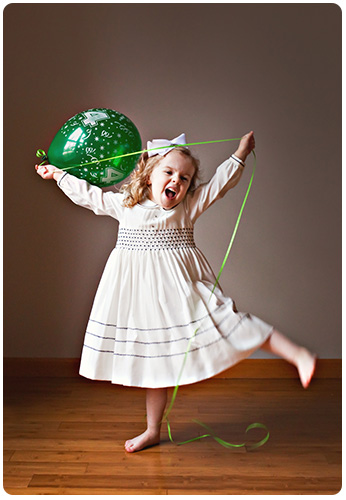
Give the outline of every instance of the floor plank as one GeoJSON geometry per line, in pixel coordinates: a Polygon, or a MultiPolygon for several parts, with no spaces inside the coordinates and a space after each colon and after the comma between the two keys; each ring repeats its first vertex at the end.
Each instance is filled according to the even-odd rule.
{"type": "Polygon", "coordinates": [[[140,389],[121,387],[102,382],[93,382],[74,377],[69,378],[11,377],[4,379],[4,488],[7,493],[16,495],[57,494],[121,494],[125,495],[154,494],[174,495],[189,494],[336,494],[341,488],[341,379],[315,379],[308,390],[303,390],[297,379],[215,379],[180,388],[170,419],[174,440],[178,442],[203,434],[205,430],[192,420],[198,419],[210,426],[219,437],[235,444],[261,439],[264,431],[257,428],[245,435],[245,428],[252,422],[262,422],[269,428],[270,438],[264,446],[253,451],[244,448],[226,449],[210,437],[180,447],[169,441],[166,426],[163,431],[162,444],[132,455],[124,451],[124,441],[142,431],[145,424],[145,392],[140,389]]]}

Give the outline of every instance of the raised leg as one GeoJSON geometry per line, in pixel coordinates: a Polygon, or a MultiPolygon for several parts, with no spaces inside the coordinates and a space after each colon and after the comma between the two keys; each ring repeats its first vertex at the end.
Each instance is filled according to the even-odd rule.
{"type": "Polygon", "coordinates": [[[311,380],[315,370],[316,362],[316,355],[313,354],[304,347],[297,345],[275,329],[271,335],[261,347],[263,350],[279,356],[296,366],[300,377],[301,382],[304,388],[307,388],[311,380]]]}
{"type": "Polygon", "coordinates": [[[158,389],[146,389],[147,430],[142,434],[130,440],[126,441],[125,446],[125,450],[128,452],[134,452],[153,445],[159,444],[162,419],[167,401],[167,388],[160,388],[158,389]]]}

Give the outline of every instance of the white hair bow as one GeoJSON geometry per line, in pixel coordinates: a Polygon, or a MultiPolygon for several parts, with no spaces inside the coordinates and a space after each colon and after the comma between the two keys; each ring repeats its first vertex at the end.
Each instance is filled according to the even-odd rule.
{"type": "Polygon", "coordinates": [[[161,139],[156,139],[147,142],[147,148],[148,152],[148,156],[151,157],[158,154],[164,156],[178,145],[186,145],[185,133],[184,133],[179,136],[171,140],[161,139]]]}

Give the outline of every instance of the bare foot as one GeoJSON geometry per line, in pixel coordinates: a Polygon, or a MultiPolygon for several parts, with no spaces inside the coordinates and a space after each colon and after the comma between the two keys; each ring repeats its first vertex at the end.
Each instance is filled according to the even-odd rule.
{"type": "Polygon", "coordinates": [[[300,351],[296,364],[299,374],[301,382],[304,388],[308,387],[315,371],[317,358],[314,354],[310,353],[307,349],[303,348],[300,351]]]}
{"type": "Polygon", "coordinates": [[[147,429],[144,433],[132,439],[125,442],[125,450],[129,453],[139,451],[147,447],[159,444],[160,440],[160,430],[156,431],[152,431],[147,429]]]}

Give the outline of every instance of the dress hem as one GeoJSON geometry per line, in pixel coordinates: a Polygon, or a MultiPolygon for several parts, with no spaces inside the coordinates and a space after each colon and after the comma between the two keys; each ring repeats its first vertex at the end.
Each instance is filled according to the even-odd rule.
{"type": "Polygon", "coordinates": [[[247,350],[234,352],[233,360],[231,356],[227,363],[225,362],[220,364],[218,368],[213,367],[196,377],[194,373],[194,377],[184,376],[180,381],[178,380],[174,383],[170,383],[164,384],[160,383],[156,384],[142,384],[118,379],[114,379],[108,376],[103,376],[89,373],[80,366],[79,375],[90,380],[97,381],[109,382],[114,385],[118,385],[126,387],[147,388],[173,388],[177,386],[191,385],[212,378],[226,370],[231,368],[248,357],[260,348],[273,332],[274,328],[271,325],[266,334],[262,336],[261,343],[247,350]]]}

